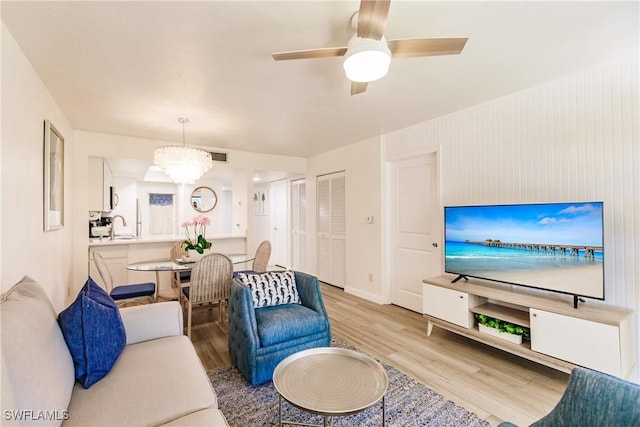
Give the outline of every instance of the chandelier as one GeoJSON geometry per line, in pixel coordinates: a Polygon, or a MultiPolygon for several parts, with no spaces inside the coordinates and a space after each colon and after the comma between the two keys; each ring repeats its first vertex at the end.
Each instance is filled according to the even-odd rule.
{"type": "Polygon", "coordinates": [[[178,118],[178,122],[182,124],[183,130],[183,146],[163,146],[154,150],[154,163],[160,167],[171,179],[174,183],[181,184],[193,184],[214,165],[210,154],[206,151],[190,147],[186,147],[184,125],[190,121],[186,118],[178,118]]]}

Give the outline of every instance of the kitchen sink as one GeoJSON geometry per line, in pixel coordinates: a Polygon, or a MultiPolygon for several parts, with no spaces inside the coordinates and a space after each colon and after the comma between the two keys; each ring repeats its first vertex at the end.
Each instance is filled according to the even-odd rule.
{"type": "Polygon", "coordinates": [[[137,237],[131,234],[120,234],[122,235],[118,235],[114,236],[114,239],[117,240],[129,240],[136,239],[137,237]]]}

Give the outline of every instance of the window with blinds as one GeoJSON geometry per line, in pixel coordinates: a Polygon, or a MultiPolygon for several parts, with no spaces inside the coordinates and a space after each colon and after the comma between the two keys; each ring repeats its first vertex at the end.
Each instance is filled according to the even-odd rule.
{"type": "Polygon", "coordinates": [[[174,194],[149,193],[149,233],[152,235],[169,235],[174,234],[175,226],[174,194]]]}

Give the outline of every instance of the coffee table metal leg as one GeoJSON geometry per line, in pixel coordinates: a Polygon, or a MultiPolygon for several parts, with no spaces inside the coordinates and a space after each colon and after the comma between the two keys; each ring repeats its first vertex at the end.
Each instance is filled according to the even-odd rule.
{"type": "Polygon", "coordinates": [[[386,410],[385,397],[383,394],[382,401],[382,426],[385,427],[386,425],[386,410]]]}
{"type": "MultiPolygon", "coordinates": [[[[311,426],[316,427],[326,427],[332,425],[335,420],[331,417],[323,414],[323,424],[315,424],[285,420],[284,422],[282,419],[282,397],[283,396],[279,395],[278,410],[278,426],[281,427],[284,425],[311,426]]],[[[386,427],[386,402],[384,394],[381,401],[382,403],[382,426],[386,427]]]]}

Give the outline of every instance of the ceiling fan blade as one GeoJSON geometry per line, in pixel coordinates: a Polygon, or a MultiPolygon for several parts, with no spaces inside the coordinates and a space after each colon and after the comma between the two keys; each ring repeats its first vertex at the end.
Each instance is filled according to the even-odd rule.
{"type": "Polygon", "coordinates": [[[466,38],[417,38],[415,39],[398,39],[388,41],[388,46],[392,54],[392,58],[402,58],[443,55],[460,54],[468,39],[466,38]]]}
{"type": "Polygon", "coordinates": [[[356,95],[360,93],[364,93],[366,91],[368,83],[364,82],[351,82],[351,95],[356,95]]]}
{"type": "Polygon", "coordinates": [[[331,57],[344,56],[346,52],[347,48],[345,47],[338,47],[334,48],[327,48],[293,51],[274,53],[272,55],[273,59],[277,61],[280,60],[308,59],[331,57]]]}
{"type": "Polygon", "coordinates": [[[386,26],[389,10],[390,0],[361,0],[358,16],[357,29],[357,36],[363,38],[369,38],[379,40],[382,38],[386,26]]]}

